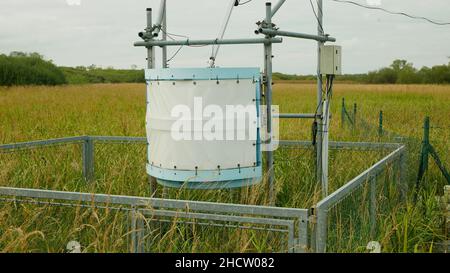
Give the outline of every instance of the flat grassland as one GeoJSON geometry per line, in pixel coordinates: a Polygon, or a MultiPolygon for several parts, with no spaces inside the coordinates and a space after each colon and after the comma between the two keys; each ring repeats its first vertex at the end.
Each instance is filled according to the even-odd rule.
{"type": "MultiPolygon", "coordinates": [[[[0,87],[0,144],[62,137],[88,135],[145,136],[145,84],[103,84],[99,85],[73,85],[58,87],[0,87]]],[[[413,189],[417,172],[424,116],[430,116],[432,128],[430,138],[445,165],[450,168],[450,86],[426,85],[365,85],[336,83],[333,97],[330,139],[342,141],[399,141],[398,136],[403,136],[409,150],[408,183],[413,189]],[[341,124],[341,100],[345,97],[349,112],[353,111],[353,103],[357,103],[356,127],[341,124]],[[381,138],[378,134],[378,114],[383,110],[385,132],[381,138]]],[[[0,153],[0,186],[24,187],[143,196],[150,195],[144,166],[146,158],[144,145],[98,144],[96,148],[95,183],[87,184],[81,177],[81,148],[77,144],[14,152],[0,153]]],[[[0,202],[0,252],[63,252],[68,241],[79,240],[85,252],[120,252],[129,250],[128,215],[94,208],[72,208],[50,207],[44,204],[0,202]]],[[[417,201],[410,190],[407,203],[399,203],[392,175],[386,175],[380,199],[388,199],[386,208],[378,210],[378,228],[374,240],[379,240],[385,252],[433,252],[435,242],[443,241],[442,220],[436,196],[442,192],[445,181],[431,162],[417,201]]],[[[280,251],[283,239],[269,232],[250,230],[205,227],[197,228],[176,224],[158,228],[150,250],[162,252],[210,252],[217,251],[250,252],[280,251]]],[[[276,190],[278,206],[305,208],[313,206],[320,198],[320,189],[315,181],[313,151],[282,148],[275,153],[276,190]]],[[[330,225],[329,250],[341,252],[365,251],[368,235],[366,208],[362,204],[366,192],[362,188],[359,196],[351,196],[349,203],[334,209],[336,213],[330,225]]],[[[331,151],[330,156],[330,189],[335,190],[381,158],[387,152],[331,151]]],[[[166,192],[168,197],[219,202],[238,202],[246,204],[268,204],[266,182],[253,187],[237,190],[204,191],[170,190],[166,192]]],[[[281,113],[314,113],[316,103],[315,84],[280,82],[274,86],[274,104],[279,104],[281,113]]],[[[284,120],[280,125],[281,139],[311,140],[311,120],[284,120]]]]}

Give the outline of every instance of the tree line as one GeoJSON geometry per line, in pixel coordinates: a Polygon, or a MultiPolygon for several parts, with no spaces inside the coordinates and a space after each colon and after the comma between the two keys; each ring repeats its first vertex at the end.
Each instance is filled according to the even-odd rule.
{"type": "MultiPolygon", "coordinates": [[[[49,85],[72,84],[107,83],[144,83],[144,70],[140,69],[127,69],[101,68],[94,65],[86,67],[82,66],[74,67],[58,67],[50,60],[45,60],[43,56],[37,53],[26,53],[14,51],[8,55],[0,54],[0,85],[6,86],[17,85],[49,85]]],[[[385,67],[365,74],[348,74],[337,77],[337,81],[351,82],[373,84],[450,84],[450,63],[446,65],[438,65],[431,67],[423,67],[420,69],[416,69],[413,64],[405,60],[395,60],[389,67],[385,67]]],[[[274,80],[286,80],[313,81],[317,78],[313,75],[292,75],[280,73],[273,73],[274,80]]]]}
{"type": "Polygon", "coordinates": [[[27,85],[31,84],[38,85],[53,85],[66,84],[67,81],[62,71],[50,61],[44,60],[43,56],[37,53],[12,52],[8,55],[0,54],[0,85],[4,85],[8,86],[15,85],[27,85]]]}
{"type": "Polygon", "coordinates": [[[130,69],[99,68],[94,65],[86,67],[82,66],[74,67],[58,67],[50,60],[45,60],[43,56],[37,53],[25,53],[15,51],[8,55],[0,54],[0,86],[27,85],[50,85],[73,84],[106,83],[145,83],[144,70],[130,69]]]}
{"type": "MultiPolygon", "coordinates": [[[[337,81],[355,82],[359,83],[376,84],[450,84],[450,63],[446,65],[437,65],[430,68],[425,66],[420,69],[416,69],[413,64],[405,60],[395,60],[389,67],[385,67],[365,74],[351,74],[341,75],[336,78],[337,81]]],[[[304,76],[300,75],[291,75],[278,73],[274,73],[274,79],[279,80],[307,80],[312,81],[316,79],[316,76],[312,75],[308,75],[304,76]]]]}

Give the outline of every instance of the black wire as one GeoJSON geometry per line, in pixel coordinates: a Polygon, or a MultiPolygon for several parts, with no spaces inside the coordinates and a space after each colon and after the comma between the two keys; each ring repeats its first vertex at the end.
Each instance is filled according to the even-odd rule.
{"type": "Polygon", "coordinates": [[[428,18],[420,16],[416,16],[412,15],[402,12],[398,12],[392,11],[379,7],[370,6],[358,3],[353,1],[343,0],[330,0],[332,1],[342,3],[352,4],[363,8],[375,10],[379,10],[393,15],[400,15],[408,17],[412,19],[417,19],[424,20],[430,23],[443,26],[444,25],[450,25],[450,22],[438,22],[428,18]]]}
{"type": "MultiPolygon", "coordinates": [[[[315,9],[313,4],[312,1],[313,0],[309,0],[311,5],[312,10],[317,20],[317,21],[322,33],[324,33],[324,30],[321,22],[320,21],[315,9]]],[[[316,2],[318,5],[317,0],[316,1],[316,2]]]]}
{"type": "MultiPolygon", "coordinates": [[[[184,35],[178,34],[170,33],[161,28],[161,31],[167,35],[171,40],[175,40],[176,39],[171,36],[173,36],[185,38],[189,40],[189,37],[184,35]]],[[[167,61],[167,63],[168,63],[174,59],[178,54],[180,52],[184,45],[181,45],[177,50],[167,61]]],[[[209,45],[187,45],[190,47],[204,47],[209,45]]]]}
{"type": "Polygon", "coordinates": [[[178,49],[167,61],[167,63],[168,63],[174,59],[181,50],[183,47],[183,45],[181,45],[178,49]]]}

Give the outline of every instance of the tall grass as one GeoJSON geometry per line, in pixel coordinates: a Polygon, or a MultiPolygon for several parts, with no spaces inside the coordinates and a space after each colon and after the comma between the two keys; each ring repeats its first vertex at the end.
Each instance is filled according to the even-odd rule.
{"type": "MultiPolygon", "coordinates": [[[[57,87],[26,87],[0,88],[0,143],[7,143],[79,135],[112,135],[145,136],[145,86],[141,84],[106,84],[57,87]]],[[[443,239],[440,231],[441,219],[435,198],[445,182],[431,163],[418,203],[410,195],[406,203],[400,203],[392,170],[379,178],[378,195],[378,228],[376,234],[371,234],[368,223],[367,184],[331,210],[329,245],[332,251],[345,252],[364,251],[368,240],[379,240],[385,252],[427,252],[432,250],[433,243],[443,239]]],[[[105,144],[96,144],[95,183],[87,183],[82,179],[81,147],[75,144],[0,154],[0,186],[25,187],[142,196],[150,196],[145,168],[146,156],[145,146],[140,144],[105,144]]],[[[79,240],[85,252],[121,252],[130,250],[129,241],[130,221],[128,212],[109,209],[91,208],[51,207],[45,204],[30,204],[2,202],[0,212],[0,250],[7,252],[65,252],[65,244],[71,240],[79,240]]],[[[410,137],[408,178],[410,186],[414,184],[421,133],[421,123],[424,115],[431,115],[432,124],[445,128],[450,112],[450,88],[443,86],[404,86],[336,85],[333,101],[331,139],[347,141],[395,141],[387,136],[380,140],[375,129],[361,126],[353,130],[340,124],[340,98],[345,97],[348,102],[358,102],[358,120],[376,125],[378,110],[385,112],[385,128],[410,137]]],[[[285,238],[277,233],[226,227],[209,227],[182,224],[179,219],[174,222],[157,224],[148,222],[151,232],[147,233],[148,250],[163,252],[211,252],[215,251],[250,252],[280,251],[285,248],[285,238]]],[[[320,200],[320,189],[315,179],[313,152],[311,149],[281,148],[275,152],[276,206],[286,207],[309,208],[320,200]]],[[[387,151],[372,152],[352,151],[331,151],[330,156],[330,192],[335,190],[386,155],[387,151]]],[[[235,190],[201,191],[169,189],[165,193],[168,198],[265,205],[269,204],[266,180],[257,186],[235,190]]],[[[315,108],[315,85],[280,83],[275,85],[274,99],[281,112],[312,112],[315,108]]],[[[311,123],[304,120],[281,120],[281,139],[311,139],[311,123]]],[[[432,130],[432,139],[444,162],[449,162],[448,133],[432,130]]]]}

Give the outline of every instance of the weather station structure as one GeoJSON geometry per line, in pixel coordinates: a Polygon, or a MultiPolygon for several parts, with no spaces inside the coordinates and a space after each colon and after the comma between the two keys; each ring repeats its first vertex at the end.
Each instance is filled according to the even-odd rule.
{"type": "MultiPolygon", "coordinates": [[[[318,34],[309,34],[280,30],[272,19],[287,0],[280,0],[274,7],[270,1],[265,3],[266,14],[263,20],[257,23],[255,34],[263,37],[234,39],[223,39],[233,10],[240,5],[240,0],[230,0],[227,8],[224,21],[217,37],[212,39],[201,39],[167,40],[167,0],[161,0],[157,18],[153,21],[151,8],[147,9],[147,25],[144,31],[139,33],[143,41],[134,42],[134,46],[147,48],[147,68],[145,72],[147,87],[147,108],[146,125],[148,149],[147,173],[163,186],[199,189],[224,188],[234,188],[259,183],[266,175],[271,195],[274,188],[274,163],[273,148],[277,141],[272,130],[274,118],[306,118],[314,120],[317,176],[322,185],[323,196],[327,196],[328,189],[328,131],[330,120],[330,104],[334,76],[341,73],[341,48],[335,45],[325,46],[325,42],[333,42],[337,40],[323,32],[322,21],[322,1],[318,0],[318,34]],[[317,88],[317,108],[314,113],[284,114],[274,113],[272,109],[272,44],[283,42],[282,37],[287,37],[318,41],[317,88]],[[195,98],[205,104],[222,106],[223,110],[226,105],[251,105],[254,109],[253,114],[242,117],[222,118],[222,122],[240,123],[258,120],[257,126],[244,129],[246,135],[254,135],[256,139],[234,140],[206,140],[195,136],[202,127],[195,124],[204,117],[195,114],[195,98]],[[264,48],[264,68],[229,68],[216,67],[216,58],[221,45],[243,45],[254,45],[261,44],[264,48]],[[167,68],[167,46],[206,46],[213,46],[208,68],[167,68]],[[175,139],[171,133],[175,122],[173,110],[178,105],[186,105],[191,118],[183,118],[185,139],[175,139]],[[162,48],[162,66],[156,69],[155,56],[155,48],[162,48]],[[325,91],[322,85],[326,77],[325,91]]],[[[239,126],[224,129],[223,135],[234,135],[239,133],[239,126]]],[[[206,122],[214,118],[210,117],[206,122]]]]}

